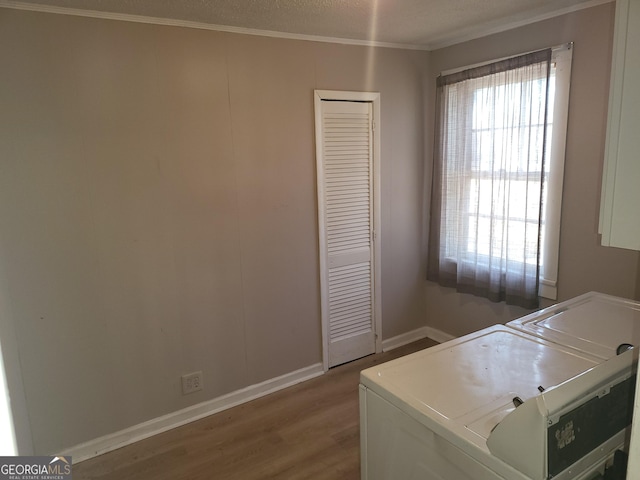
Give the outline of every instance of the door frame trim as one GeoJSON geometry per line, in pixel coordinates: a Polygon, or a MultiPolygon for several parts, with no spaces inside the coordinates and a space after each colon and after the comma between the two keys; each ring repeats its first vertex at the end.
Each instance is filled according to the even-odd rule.
{"type": "Polygon", "coordinates": [[[372,92],[340,91],[326,90],[314,90],[315,139],[316,143],[317,198],[318,206],[320,284],[322,335],[322,351],[324,372],[328,371],[329,355],[328,313],[326,309],[328,299],[325,291],[327,267],[324,240],[324,206],[322,195],[324,188],[322,170],[322,134],[321,101],[326,100],[366,102],[372,103],[373,127],[373,228],[372,234],[374,266],[373,273],[373,309],[375,341],[375,353],[382,353],[381,265],[381,201],[380,156],[381,152],[380,141],[380,92],[372,92]]]}

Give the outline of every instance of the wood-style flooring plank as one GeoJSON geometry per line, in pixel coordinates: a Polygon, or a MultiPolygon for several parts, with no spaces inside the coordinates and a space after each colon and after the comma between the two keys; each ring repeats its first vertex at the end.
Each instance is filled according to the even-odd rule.
{"type": "Polygon", "coordinates": [[[374,365],[435,345],[431,339],[424,339],[391,351],[366,357],[332,369],[324,375],[105,454],[72,466],[74,480],[254,480],[275,479],[298,480],[358,480],[360,476],[360,452],[358,396],[359,372],[374,365]]]}

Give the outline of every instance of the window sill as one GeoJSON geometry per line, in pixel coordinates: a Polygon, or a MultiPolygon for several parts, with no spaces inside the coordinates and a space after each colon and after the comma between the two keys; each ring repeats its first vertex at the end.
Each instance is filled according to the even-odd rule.
{"type": "Polygon", "coordinates": [[[557,300],[557,282],[544,279],[540,279],[538,294],[541,297],[552,300],[557,300]]]}

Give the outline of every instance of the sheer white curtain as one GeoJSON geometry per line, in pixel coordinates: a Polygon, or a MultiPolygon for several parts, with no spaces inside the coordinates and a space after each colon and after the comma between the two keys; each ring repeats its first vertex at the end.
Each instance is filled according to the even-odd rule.
{"type": "Polygon", "coordinates": [[[521,56],[438,78],[436,131],[430,233],[428,278],[463,292],[530,308],[538,306],[538,294],[546,154],[548,141],[547,122],[551,49],[521,56]]]}

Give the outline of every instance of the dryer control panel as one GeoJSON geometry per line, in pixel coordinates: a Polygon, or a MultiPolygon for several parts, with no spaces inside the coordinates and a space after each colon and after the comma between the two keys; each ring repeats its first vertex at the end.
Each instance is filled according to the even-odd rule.
{"type": "Polygon", "coordinates": [[[630,427],[632,419],[637,367],[633,351],[628,351],[601,364],[561,384],[543,391],[537,396],[524,400],[495,427],[487,440],[487,445],[491,453],[532,479],[537,480],[582,478],[598,468],[604,470],[603,465],[624,445],[626,432],[630,427]]]}
{"type": "Polygon", "coordinates": [[[548,474],[549,478],[553,478],[588,454],[607,442],[611,438],[631,425],[633,410],[636,377],[632,376],[609,388],[606,388],[575,408],[563,414],[552,424],[547,428],[547,446],[548,474]]]}

